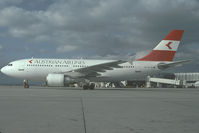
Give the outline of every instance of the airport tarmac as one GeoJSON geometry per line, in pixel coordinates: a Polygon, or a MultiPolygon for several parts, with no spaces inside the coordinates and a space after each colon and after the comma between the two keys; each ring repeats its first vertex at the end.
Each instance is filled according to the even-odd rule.
{"type": "Polygon", "coordinates": [[[170,88],[141,88],[133,89],[129,88],[115,89],[109,89],[83,90],[79,88],[60,88],[32,87],[27,89],[17,86],[0,86],[0,132],[3,133],[199,133],[199,89],[189,88],[184,89],[170,88]]]}

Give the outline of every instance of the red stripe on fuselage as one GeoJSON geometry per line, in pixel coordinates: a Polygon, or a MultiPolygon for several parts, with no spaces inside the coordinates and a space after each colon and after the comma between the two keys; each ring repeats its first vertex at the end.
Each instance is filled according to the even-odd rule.
{"type": "Polygon", "coordinates": [[[151,50],[153,51],[149,53],[149,54],[142,58],[137,60],[138,61],[173,61],[173,59],[175,55],[176,51],[172,51],[160,50],[151,50]]]}

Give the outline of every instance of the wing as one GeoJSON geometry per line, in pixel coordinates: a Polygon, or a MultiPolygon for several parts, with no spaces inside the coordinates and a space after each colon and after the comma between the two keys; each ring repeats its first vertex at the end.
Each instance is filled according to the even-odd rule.
{"type": "Polygon", "coordinates": [[[118,61],[114,61],[106,63],[99,64],[90,66],[83,68],[76,69],[66,72],[64,72],[64,74],[69,76],[78,78],[81,77],[96,77],[102,75],[99,73],[104,72],[107,70],[113,70],[115,68],[120,68],[122,67],[118,65],[126,62],[128,61],[116,60],[118,61]]]}
{"type": "Polygon", "coordinates": [[[172,67],[180,66],[185,63],[192,61],[190,60],[181,60],[183,61],[179,61],[168,63],[160,63],[158,64],[158,68],[162,70],[172,67]]]}

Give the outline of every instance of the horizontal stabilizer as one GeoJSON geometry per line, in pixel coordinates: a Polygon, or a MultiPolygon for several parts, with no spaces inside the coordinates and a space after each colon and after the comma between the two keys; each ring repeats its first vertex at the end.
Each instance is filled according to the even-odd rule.
{"type": "Polygon", "coordinates": [[[181,61],[177,61],[169,63],[160,63],[158,64],[158,68],[162,70],[167,69],[171,67],[181,66],[182,64],[190,62],[192,60],[183,60],[181,61]]]}

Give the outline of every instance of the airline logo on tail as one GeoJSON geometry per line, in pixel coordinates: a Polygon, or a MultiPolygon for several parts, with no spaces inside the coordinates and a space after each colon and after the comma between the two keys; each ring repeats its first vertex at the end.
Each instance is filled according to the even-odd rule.
{"type": "Polygon", "coordinates": [[[173,42],[170,42],[165,45],[170,49],[171,49],[173,48],[169,45],[173,42]]]}
{"type": "Polygon", "coordinates": [[[177,50],[181,39],[183,34],[184,30],[174,30],[172,31],[157,45],[149,54],[144,57],[137,60],[138,61],[173,61],[173,59],[177,50]]]}

